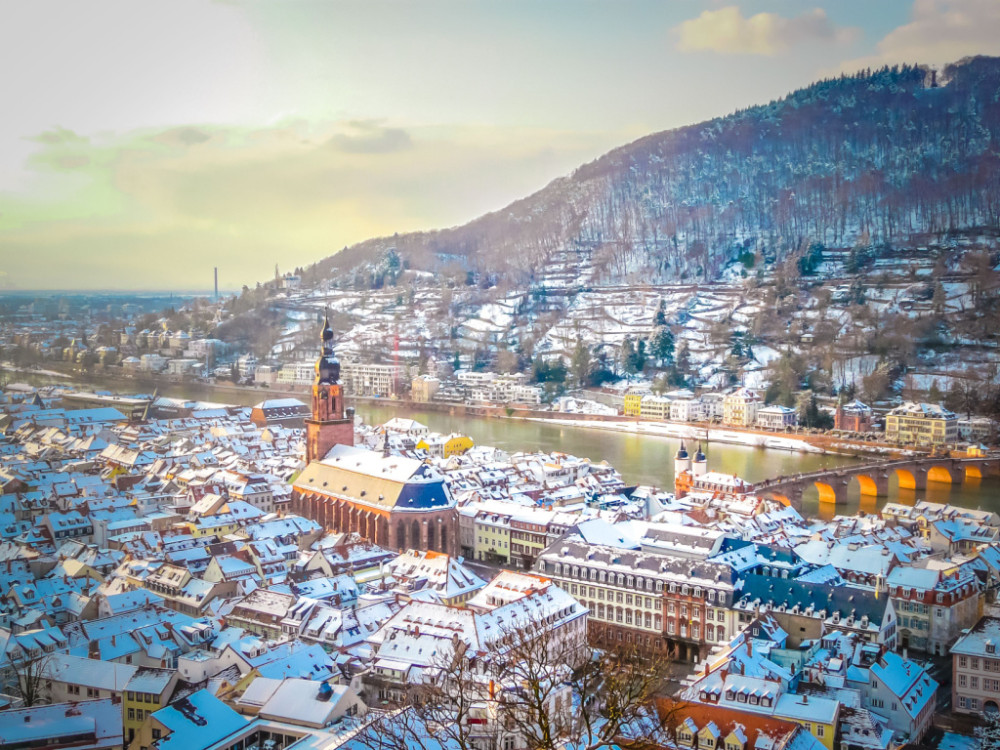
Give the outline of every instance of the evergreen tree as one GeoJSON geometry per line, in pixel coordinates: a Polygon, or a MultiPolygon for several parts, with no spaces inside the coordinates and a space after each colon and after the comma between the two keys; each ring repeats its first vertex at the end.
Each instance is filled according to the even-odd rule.
{"type": "Polygon", "coordinates": [[[662,365],[669,366],[673,361],[675,350],[675,342],[674,337],[669,328],[662,326],[656,329],[653,336],[652,354],[662,365]]]}
{"type": "Polygon", "coordinates": [[[646,347],[646,341],[641,339],[637,343],[635,354],[633,356],[633,370],[636,372],[642,372],[645,366],[647,360],[646,347]]]}
{"type": "Polygon", "coordinates": [[[654,320],[653,322],[655,327],[665,327],[667,322],[665,315],[665,301],[661,300],[654,316],[654,320]]]}
{"type": "Polygon", "coordinates": [[[591,371],[591,365],[592,363],[590,350],[579,338],[572,357],[572,364],[571,362],[573,376],[578,386],[582,387],[586,384],[591,371]]]}
{"type": "Polygon", "coordinates": [[[627,336],[621,346],[619,358],[622,370],[628,374],[634,374],[636,371],[634,367],[635,361],[635,348],[631,338],[627,336]]]}
{"type": "Polygon", "coordinates": [[[944,315],[946,308],[946,295],[944,287],[940,280],[935,281],[932,298],[932,308],[935,315],[940,316],[944,315]]]}

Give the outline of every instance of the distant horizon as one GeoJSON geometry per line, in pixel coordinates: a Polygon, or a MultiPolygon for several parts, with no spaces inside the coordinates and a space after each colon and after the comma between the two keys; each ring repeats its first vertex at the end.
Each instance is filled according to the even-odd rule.
{"type": "MultiPolygon", "coordinates": [[[[48,289],[0,290],[0,297],[19,296],[66,294],[77,296],[93,296],[97,295],[112,296],[184,296],[188,297],[201,296],[214,296],[214,290],[168,289],[124,289],[120,288],[106,289],[94,289],[79,288],[75,289],[48,289]]],[[[241,293],[242,287],[238,289],[219,289],[219,297],[241,293]]]]}

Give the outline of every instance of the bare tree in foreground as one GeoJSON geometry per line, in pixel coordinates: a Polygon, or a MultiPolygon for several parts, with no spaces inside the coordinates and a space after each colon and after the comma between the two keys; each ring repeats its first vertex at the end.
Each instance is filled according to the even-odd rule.
{"type": "Polygon", "coordinates": [[[5,684],[9,686],[12,695],[21,699],[21,706],[28,707],[40,704],[44,697],[43,692],[49,669],[51,658],[50,654],[33,657],[22,651],[19,655],[9,654],[9,660],[4,670],[5,676],[5,684]]]}
{"type": "Polygon", "coordinates": [[[602,651],[589,650],[582,638],[573,638],[540,624],[506,632],[490,644],[489,652],[472,653],[457,639],[439,655],[433,668],[424,671],[424,683],[409,688],[405,707],[377,717],[356,739],[368,750],[402,750],[439,745],[460,750],[561,750],[568,745],[578,750],[601,750],[619,747],[643,749],[663,746],[673,736],[673,711],[657,710],[656,699],[664,696],[669,661],[664,657],[646,654],[629,645],[602,651]]]}

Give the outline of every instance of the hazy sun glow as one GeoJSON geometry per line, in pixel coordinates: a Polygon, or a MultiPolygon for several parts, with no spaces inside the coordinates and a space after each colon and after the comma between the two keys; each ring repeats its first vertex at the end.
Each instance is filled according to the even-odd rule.
{"type": "Polygon", "coordinates": [[[943,62],[971,53],[1000,53],[1000,7],[990,0],[919,0],[914,3],[827,2],[813,7],[785,2],[697,3],[562,1],[538,2],[274,2],[183,0],[161,3],[108,0],[85,4],[35,0],[4,3],[0,28],[0,63],[9,74],[0,81],[5,113],[0,128],[0,284],[13,288],[208,288],[215,265],[227,289],[270,276],[276,263],[284,269],[307,264],[352,243],[376,235],[458,224],[540,188],[548,181],[630,139],[776,98],[823,75],[886,62],[943,62]]]}

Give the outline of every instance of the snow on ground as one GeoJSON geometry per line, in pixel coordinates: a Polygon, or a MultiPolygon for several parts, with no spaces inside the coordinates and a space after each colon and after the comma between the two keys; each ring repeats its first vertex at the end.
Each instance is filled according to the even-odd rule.
{"type": "Polygon", "coordinates": [[[529,420],[564,426],[571,426],[669,438],[701,439],[710,442],[725,443],[811,453],[825,453],[821,449],[801,440],[784,436],[742,432],[679,423],[638,421],[634,422],[599,422],[569,419],[551,418],[529,418],[529,420]]]}
{"type": "Polygon", "coordinates": [[[29,368],[30,367],[19,367],[8,361],[5,361],[0,364],[4,370],[15,372],[29,373],[51,377],[71,379],[72,375],[50,370],[29,368]]]}

